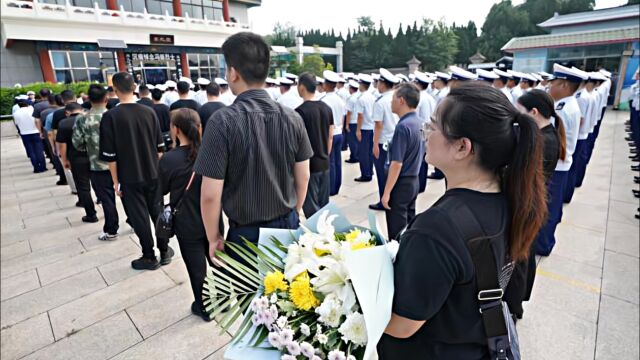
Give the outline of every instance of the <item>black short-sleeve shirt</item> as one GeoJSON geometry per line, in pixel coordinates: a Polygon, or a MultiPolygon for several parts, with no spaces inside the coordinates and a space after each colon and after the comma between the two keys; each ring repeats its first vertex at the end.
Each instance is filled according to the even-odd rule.
{"type": "Polygon", "coordinates": [[[456,223],[467,220],[452,217],[442,205],[446,202],[462,203],[467,205],[487,235],[494,235],[507,228],[508,216],[506,197],[501,193],[482,193],[465,189],[453,189],[447,191],[432,207],[415,218],[401,237],[399,250],[394,265],[395,292],[392,311],[399,316],[426,323],[409,339],[397,339],[384,334],[378,345],[378,351],[381,360],[396,359],[411,360],[434,359],[459,359],[470,360],[489,359],[485,334],[479,309],[475,279],[475,269],[465,241],[456,229],[456,223]]]}
{"type": "Polygon", "coordinates": [[[116,107],[104,113],[100,125],[100,159],[107,162],[117,161],[118,176],[121,183],[140,183],[158,179],[158,153],[164,149],[164,142],[157,117],[153,109],[137,103],[121,103],[116,107]]]}
{"type": "Polygon", "coordinates": [[[321,101],[306,101],[295,110],[303,119],[314,155],[310,160],[310,170],[312,173],[325,171],[329,169],[328,143],[329,131],[331,125],[333,125],[333,116],[332,109],[325,103],[321,101]]]}
{"type": "Polygon", "coordinates": [[[145,96],[137,101],[137,103],[151,107],[153,107],[153,101],[145,96]]]}
{"type": "Polygon", "coordinates": [[[107,102],[106,108],[109,109],[115,108],[119,103],[120,102],[119,98],[109,98],[107,102]]]}
{"type": "Polygon", "coordinates": [[[189,108],[193,110],[198,111],[200,107],[200,105],[197,101],[190,99],[181,99],[172,103],[169,110],[173,110],[181,108],[189,108]]]}
{"type": "Polygon", "coordinates": [[[35,118],[41,119],[41,112],[46,109],[50,107],[50,105],[48,101],[47,100],[43,100],[38,102],[33,105],[33,112],[32,116],[35,118]]]}
{"type": "Polygon", "coordinates": [[[71,116],[60,121],[57,132],[55,141],[59,143],[64,143],[67,145],[66,150],[66,155],[69,161],[76,164],[89,164],[89,159],[86,151],[78,151],[74,146],[72,140],[73,132],[73,128],[75,124],[77,114],[72,114],[71,116]]]}
{"type": "Polygon", "coordinates": [[[161,130],[164,133],[170,131],[170,112],[169,108],[166,104],[160,103],[158,104],[153,104],[152,108],[155,112],[158,118],[161,130]]]}
{"type": "Polygon", "coordinates": [[[233,104],[217,111],[210,118],[194,168],[197,173],[210,178],[224,180],[222,203],[225,214],[240,226],[270,221],[290,212],[296,206],[296,196],[294,178],[294,167],[296,163],[309,159],[313,154],[303,121],[295,111],[284,107],[272,100],[263,89],[247,90],[238,96],[233,104]]]}
{"type": "Polygon", "coordinates": [[[226,106],[224,103],[217,101],[211,101],[213,102],[208,102],[202,105],[198,111],[201,122],[203,134],[206,129],[207,122],[213,113],[222,108],[226,106]]]}
{"type": "Polygon", "coordinates": [[[550,124],[541,129],[542,136],[544,141],[543,144],[543,170],[546,181],[549,181],[553,175],[560,155],[560,140],[557,131],[553,125],[550,124]]]}
{"type": "Polygon", "coordinates": [[[59,125],[60,121],[66,118],[65,110],[64,106],[58,109],[57,109],[53,112],[52,121],[52,129],[57,130],[59,125]]]}

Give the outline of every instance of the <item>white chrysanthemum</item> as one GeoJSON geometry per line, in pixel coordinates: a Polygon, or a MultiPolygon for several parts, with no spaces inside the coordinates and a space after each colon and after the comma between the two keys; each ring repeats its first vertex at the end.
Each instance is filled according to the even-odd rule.
{"type": "Polygon", "coordinates": [[[316,355],[317,356],[312,356],[314,357],[310,360],[323,360],[322,358],[316,355]]]}
{"type": "Polygon", "coordinates": [[[268,339],[269,343],[274,347],[280,350],[282,349],[282,345],[280,335],[276,332],[271,332],[270,334],[269,332],[268,339]]]}
{"type": "Polygon", "coordinates": [[[284,329],[279,333],[281,341],[280,339],[281,344],[285,346],[289,344],[289,343],[293,341],[294,334],[293,330],[289,329],[284,329]]]}
{"type": "Polygon", "coordinates": [[[315,354],[315,349],[310,343],[306,342],[302,342],[300,345],[300,350],[301,354],[309,359],[313,358],[315,354]]]}
{"type": "Polygon", "coordinates": [[[350,356],[347,356],[347,360],[356,360],[356,357],[352,355],[348,355],[350,356]]]}
{"type": "Polygon", "coordinates": [[[311,331],[309,326],[305,324],[301,324],[300,327],[300,331],[303,335],[308,336],[310,335],[311,331]]]}
{"type": "Polygon", "coordinates": [[[276,323],[277,325],[280,329],[284,329],[286,327],[288,319],[284,316],[280,316],[282,317],[279,317],[276,323]]]}
{"type": "Polygon", "coordinates": [[[301,348],[300,347],[299,343],[295,341],[292,341],[286,346],[289,353],[290,354],[296,356],[300,355],[301,348]]]}
{"type": "Polygon", "coordinates": [[[352,342],[357,345],[366,345],[367,341],[367,335],[365,321],[364,317],[361,313],[353,313],[349,314],[343,324],[340,326],[339,331],[342,336],[343,340],[352,342]]]}
{"type": "Polygon", "coordinates": [[[340,324],[340,318],[342,315],[342,304],[335,294],[329,294],[324,300],[319,307],[316,308],[316,312],[319,316],[318,320],[323,323],[329,326],[334,327],[338,327],[340,324]]]}
{"type": "Polygon", "coordinates": [[[328,355],[328,360],[346,360],[346,356],[344,352],[336,349],[337,350],[332,350],[328,355]]]}
{"type": "Polygon", "coordinates": [[[327,335],[323,334],[317,334],[316,338],[319,343],[323,345],[324,345],[328,342],[328,338],[327,335]]]}
{"type": "Polygon", "coordinates": [[[286,354],[281,356],[281,360],[296,360],[296,357],[291,355],[286,354]]]}
{"type": "Polygon", "coordinates": [[[270,303],[272,304],[276,304],[278,300],[278,298],[276,294],[277,293],[273,293],[270,298],[270,303]]]}

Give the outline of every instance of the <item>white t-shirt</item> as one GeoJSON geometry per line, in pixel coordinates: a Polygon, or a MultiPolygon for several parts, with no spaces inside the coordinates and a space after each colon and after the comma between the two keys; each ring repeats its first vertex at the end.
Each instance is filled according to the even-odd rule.
{"type": "Polygon", "coordinates": [[[420,92],[420,100],[416,110],[418,116],[423,123],[431,123],[431,117],[437,105],[436,101],[428,92],[428,90],[424,90],[420,92]]]}
{"type": "Polygon", "coordinates": [[[346,115],[346,104],[337,93],[336,90],[332,92],[328,92],[320,99],[325,103],[332,109],[333,117],[334,129],[333,134],[336,135],[342,134],[344,116],[346,115]]]}
{"type": "Polygon", "coordinates": [[[374,122],[383,122],[383,128],[378,143],[383,144],[388,143],[392,140],[395,129],[399,119],[397,115],[392,112],[391,107],[393,92],[391,89],[381,95],[374,104],[373,111],[373,118],[374,122]]]}
{"type": "Polygon", "coordinates": [[[583,140],[587,139],[589,133],[591,122],[590,116],[591,118],[590,100],[592,96],[589,93],[586,89],[582,88],[576,92],[575,97],[578,103],[581,114],[581,123],[578,136],[578,140],[583,140]]]}
{"type": "Polygon", "coordinates": [[[170,107],[175,101],[179,100],[179,94],[175,91],[168,91],[164,93],[161,101],[166,105],[170,107]]]}
{"type": "Polygon", "coordinates": [[[35,121],[32,115],[33,113],[33,106],[28,106],[26,107],[18,108],[13,114],[14,122],[19,129],[21,135],[26,135],[39,133],[39,132],[35,124],[35,121]]]}
{"type": "Polygon", "coordinates": [[[374,130],[373,109],[376,99],[372,93],[367,91],[359,93],[362,95],[358,98],[357,107],[357,112],[363,114],[363,120],[361,130],[374,130]]]}
{"type": "Polygon", "coordinates": [[[349,96],[346,102],[346,111],[350,112],[349,124],[357,124],[358,106],[358,101],[359,97],[363,94],[358,91],[356,92],[355,92],[349,96]]]}
{"type": "Polygon", "coordinates": [[[566,146],[566,158],[563,160],[559,159],[555,171],[569,171],[572,163],[572,157],[575,151],[580,127],[580,122],[581,114],[579,106],[575,97],[572,95],[562,99],[559,101],[555,102],[556,113],[561,117],[565,130],[567,143],[566,146]]]}
{"type": "Polygon", "coordinates": [[[303,99],[297,95],[297,93],[292,90],[289,90],[278,98],[277,102],[285,106],[295,110],[295,109],[303,103],[303,99]]]}

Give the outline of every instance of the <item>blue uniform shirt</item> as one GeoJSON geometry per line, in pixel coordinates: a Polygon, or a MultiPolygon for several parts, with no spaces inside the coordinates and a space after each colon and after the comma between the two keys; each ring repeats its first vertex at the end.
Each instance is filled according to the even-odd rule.
{"type": "Polygon", "coordinates": [[[424,152],[424,147],[421,132],[421,121],[418,117],[415,111],[406,114],[401,118],[396,126],[393,136],[389,152],[389,161],[395,161],[403,163],[399,177],[412,176],[418,176],[424,152]]]}

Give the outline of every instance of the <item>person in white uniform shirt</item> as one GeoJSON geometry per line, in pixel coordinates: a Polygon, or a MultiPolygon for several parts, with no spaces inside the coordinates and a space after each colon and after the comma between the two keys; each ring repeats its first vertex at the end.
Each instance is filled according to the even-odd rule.
{"type": "Polygon", "coordinates": [[[600,128],[608,102],[609,94],[610,96],[611,82],[610,78],[612,74],[604,69],[598,71],[603,75],[605,79],[597,89],[600,94],[601,102],[601,112],[594,132],[596,140],[599,135],[600,128]]]}
{"type": "Polygon", "coordinates": [[[473,80],[477,80],[477,75],[461,68],[456,66],[450,66],[449,69],[451,73],[451,79],[449,82],[449,88],[453,89],[461,82],[473,80]]]}
{"type": "Polygon", "coordinates": [[[573,159],[564,191],[563,202],[567,204],[571,202],[573,196],[577,181],[578,174],[582,172],[582,167],[587,165],[583,163],[585,158],[584,154],[586,150],[590,127],[591,119],[590,121],[591,112],[590,105],[592,97],[585,88],[587,82],[589,78],[588,73],[574,67],[572,69],[576,74],[580,74],[585,80],[579,84],[579,88],[574,95],[577,101],[581,113],[577,144],[573,155],[573,159]]]}
{"type": "Polygon", "coordinates": [[[279,80],[281,96],[278,98],[277,102],[285,106],[294,110],[303,103],[303,99],[297,95],[297,91],[295,92],[291,89],[294,84],[292,80],[285,78],[280,78],[279,80]]]}
{"type": "Polygon", "coordinates": [[[166,90],[163,95],[162,102],[169,107],[176,101],[179,100],[180,96],[176,90],[177,85],[175,81],[171,80],[169,80],[165,82],[166,90]]]}
{"type": "Polygon", "coordinates": [[[380,77],[380,75],[376,73],[370,74],[373,81],[369,89],[370,93],[371,92],[375,99],[379,98],[380,94],[381,95],[378,89],[378,84],[380,77]]]}
{"type": "Polygon", "coordinates": [[[234,95],[230,89],[227,81],[221,78],[215,78],[214,80],[220,87],[221,95],[220,93],[219,100],[219,101],[223,102],[226,106],[232,105],[235,100],[236,96],[234,95]]]}
{"type": "Polygon", "coordinates": [[[332,109],[333,117],[333,143],[330,155],[330,197],[339,193],[342,181],[342,162],[341,158],[342,144],[344,140],[342,135],[344,118],[346,114],[346,104],[336,92],[336,85],[341,79],[338,74],[330,70],[323,71],[325,95],[320,100],[327,104],[332,109]]]}
{"type": "Polygon", "coordinates": [[[40,173],[46,171],[46,162],[44,154],[44,145],[42,141],[40,125],[32,116],[33,112],[33,107],[28,104],[28,97],[25,96],[17,101],[18,108],[13,114],[14,122],[17,128],[28,156],[32,164],[34,173],[40,173]]]}
{"type": "Polygon", "coordinates": [[[433,82],[432,85],[434,89],[433,95],[436,100],[438,104],[448,95],[449,91],[448,82],[450,81],[451,77],[449,74],[437,71],[436,72],[436,78],[433,82]]]}
{"type": "Polygon", "coordinates": [[[500,77],[493,72],[481,69],[476,69],[477,80],[486,82],[487,83],[492,86],[495,80],[498,80],[500,77]]]}
{"type": "MultiPolygon", "coordinates": [[[[382,198],[387,178],[386,172],[389,144],[393,136],[399,118],[391,111],[391,106],[394,85],[399,84],[401,80],[386,69],[380,68],[380,78],[378,82],[378,89],[381,94],[374,104],[373,113],[373,119],[375,123],[373,143],[372,149],[380,199],[382,198]]],[[[375,210],[384,210],[383,204],[379,201],[375,204],[370,204],[369,208],[375,210]]]]}
{"type": "MultiPolygon", "coordinates": [[[[426,75],[426,74],[418,72],[415,78],[415,82],[420,90],[420,100],[416,111],[418,116],[422,122],[422,125],[431,123],[431,117],[435,110],[437,103],[435,99],[428,93],[428,87],[432,82],[431,78],[426,75]]],[[[419,175],[419,193],[425,192],[426,188],[428,176],[428,164],[423,153],[419,175]]],[[[426,146],[424,146],[425,154],[426,152],[426,146]]]]}
{"type": "Polygon", "coordinates": [[[513,105],[514,101],[511,92],[507,86],[508,82],[513,78],[511,74],[498,69],[494,69],[493,72],[499,77],[493,81],[493,87],[499,90],[510,100],[513,105]]]}
{"type": "Polygon", "coordinates": [[[552,77],[552,75],[543,71],[541,71],[537,73],[542,79],[538,87],[539,88],[544,91],[548,92],[549,84],[550,80],[552,77]]]}
{"type": "Polygon", "coordinates": [[[362,95],[359,91],[359,83],[351,78],[348,83],[348,90],[350,94],[346,102],[346,107],[347,115],[345,119],[344,129],[347,137],[346,141],[350,150],[350,157],[345,161],[348,163],[359,163],[359,158],[358,141],[356,136],[358,112],[358,108],[357,103],[360,96],[362,95]]]}
{"type": "Polygon", "coordinates": [[[598,92],[594,90],[599,78],[595,73],[588,73],[589,78],[584,87],[584,91],[588,93],[589,97],[588,112],[586,119],[589,128],[585,146],[582,155],[581,164],[581,168],[579,168],[576,175],[575,186],[577,187],[581,187],[586,172],[586,168],[590,160],[592,149],[592,145],[594,138],[594,132],[597,119],[600,109],[599,111],[600,98],[598,92]]]}
{"type": "Polygon", "coordinates": [[[360,177],[353,179],[357,182],[368,182],[372,180],[373,174],[374,159],[372,151],[373,145],[374,122],[373,119],[373,107],[376,99],[370,89],[373,79],[370,75],[364,74],[359,74],[357,78],[359,86],[359,95],[356,106],[357,118],[356,137],[358,142],[360,177]]]}
{"type": "Polygon", "coordinates": [[[199,88],[194,97],[194,100],[198,102],[201,106],[208,102],[207,94],[206,91],[206,87],[210,84],[210,80],[203,78],[198,78],[196,82],[199,88]]]}
{"type": "Polygon", "coordinates": [[[514,105],[516,103],[518,98],[523,94],[522,88],[520,87],[520,83],[522,79],[522,75],[521,73],[510,70],[506,71],[513,77],[508,81],[507,86],[509,89],[512,96],[513,101],[514,105]]]}
{"type": "Polygon", "coordinates": [[[265,88],[267,92],[272,99],[272,100],[277,101],[278,99],[281,95],[278,81],[275,79],[268,77],[265,82],[265,88]]]}
{"type": "Polygon", "coordinates": [[[562,217],[562,210],[564,195],[564,191],[573,159],[573,155],[575,151],[579,133],[581,113],[578,103],[574,95],[580,84],[584,79],[582,74],[558,64],[554,64],[554,77],[550,84],[549,93],[555,102],[555,111],[560,120],[554,118],[553,122],[562,121],[565,129],[566,139],[566,159],[559,159],[549,187],[549,211],[547,223],[544,233],[545,235],[538,238],[536,251],[538,255],[549,256],[555,244],[555,230],[562,217]]]}
{"type": "Polygon", "coordinates": [[[325,94],[324,87],[324,79],[321,77],[316,76],[316,85],[315,100],[317,100],[321,99],[324,95],[325,94]]]}
{"type": "Polygon", "coordinates": [[[351,94],[348,88],[346,79],[342,77],[340,77],[340,81],[337,83],[336,90],[337,93],[345,103],[346,103],[351,94]]]}

